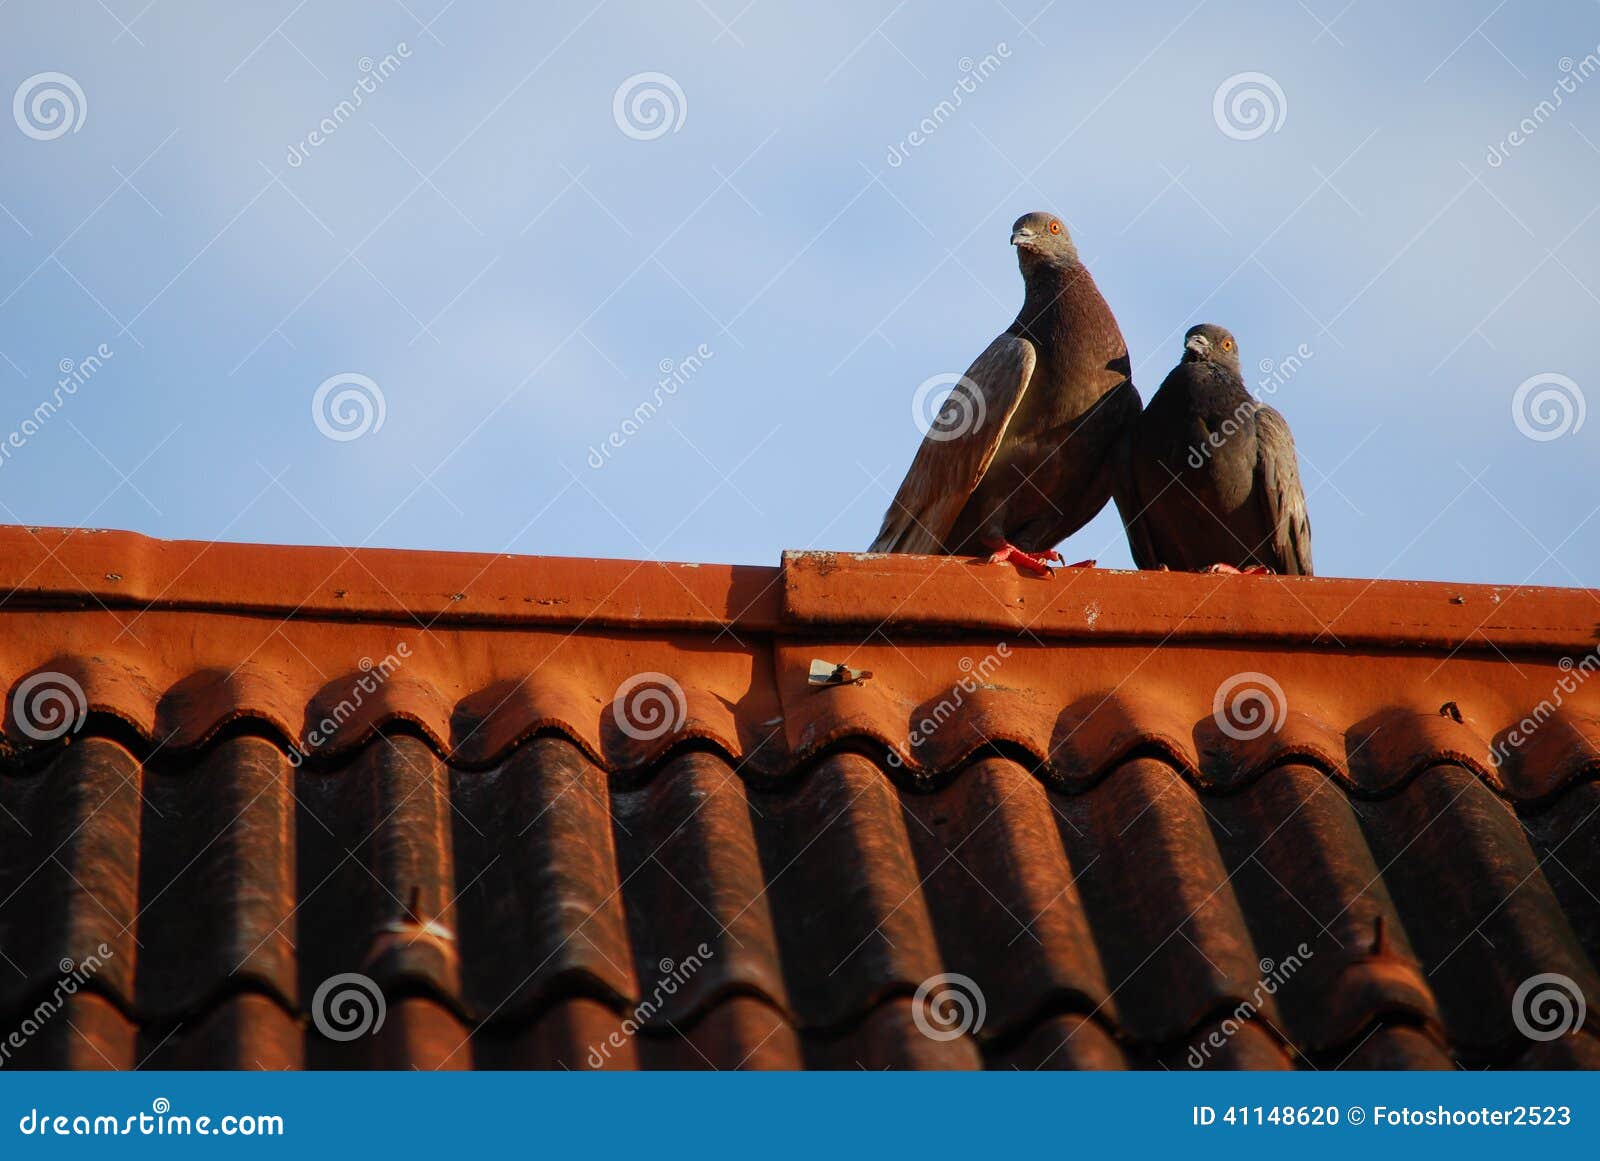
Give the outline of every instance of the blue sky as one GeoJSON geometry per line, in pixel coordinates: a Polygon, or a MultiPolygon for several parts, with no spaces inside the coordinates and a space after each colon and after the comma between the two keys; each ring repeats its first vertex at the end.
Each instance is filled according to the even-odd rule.
{"type": "MultiPolygon", "coordinates": [[[[1176,359],[1187,326],[1214,320],[1238,334],[1246,368],[1311,352],[1272,397],[1297,434],[1322,574],[1574,585],[1600,584],[1600,416],[1578,425],[1576,407],[1600,389],[1593,339],[1600,316],[1600,74],[1576,80],[1600,52],[1600,5],[1572,0],[1526,11],[1490,0],[1384,5],[1365,0],[1131,5],[694,2],[517,5],[427,0],[207,5],[160,0],[12,0],[0,7],[0,77],[14,116],[0,119],[0,437],[0,521],[125,528],[165,537],[774,563],[782,549],[864,547],[919,441],[910,401],[929,376],[959,372],[1012,318],[1022,295],[1008,225],[1035,208],[1063,215],[1121,323],[1146,400],[1176,359]],[[354,439],[329,439],[312,415],[319,386],[339,375],[383,399],[383,422],[354,439]],[[1258,135],[1215,114],[1217,91],[1245,72],[1268,76],[1271,129],[1258,135]],[[669,130],[616,114],[618,89],[643,73],[665,74],[669,130]],[[699,362],[609,457],[590,456],[691,355],[699,362]],[[1525,407],[1548,388],[1569,408],[1515,421],[1519,385],[1525,407]],[[54,86],[73,108],[58,122],[28,99],[54,86]],[[112,353],[69,391],[57,381],[104,345],[112,353]],[[934,110],[979,71],[951,116],[934,110]],[[889,161],[926,117],[936,128],[889,161]]],[[[1125,568],[1130,555],[1109,509],[1063,551],[1125,568]]]]}

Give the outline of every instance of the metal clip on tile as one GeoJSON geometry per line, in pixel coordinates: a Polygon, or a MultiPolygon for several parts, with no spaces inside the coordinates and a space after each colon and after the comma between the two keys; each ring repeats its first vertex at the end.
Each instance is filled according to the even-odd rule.
{"type": "Polygon", "coordinates": [[[808,679],[809,684],[817,686],[830,686],[854,684],[864,682],[872,677],[872,671],[853,669],[842,663],[836,664],[820,659],[813,659],[810,664],[808,679]]]}

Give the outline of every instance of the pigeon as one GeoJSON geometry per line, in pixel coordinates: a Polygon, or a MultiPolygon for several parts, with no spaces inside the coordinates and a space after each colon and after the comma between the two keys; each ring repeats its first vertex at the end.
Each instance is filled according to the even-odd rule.
{"type": "Polygon", "coordinates": [[[1166,378],[1120,448],[1115,497],[1138,568],[1312,575],[1311,534],[1293,440],[1287,423],[1277,411],[1251,397],[1243,383],[1238,346],[1232,334],[1218,325],[1200,324],[1187,331],[1182,359],[1166,378]]]}
{"type": "Polygon", "coordinates": [[[874,552],[979,555],[1045,576],[1061,557],[1053,547],[1091,520],[1111,497],[1113,454],[1141,410],[1126,346],[1115,320],[1059,216],[1036,211],[1017,220],[1011,232],[1025,287],[1025,300],[1014,323],[989,345],[951,389],[923,440],[869,550],[874,552]]]}

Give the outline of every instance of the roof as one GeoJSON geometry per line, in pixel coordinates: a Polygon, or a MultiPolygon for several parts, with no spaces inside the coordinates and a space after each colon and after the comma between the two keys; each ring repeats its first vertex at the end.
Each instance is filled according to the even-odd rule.
{"type": "Polygon", "coordinates": [[[0,1030],[24,1028],[4,1062],[47,1067],[1296,1067],[1600,1066],[1600,681],[1592,681],[1600,594],[1589,590],[1075,570],[1042,580],[958,559],[791,552],[776,568],[155,541],[126,533],[0,527],[0,652],[6,695],[0,822],[0,1030]],[[1526,1032],[1534,977],[1559,978],[1588,1021],[1551,1039],[1526,1032]],[[349,987],[370,987],[371,1028],[349,987]]]}

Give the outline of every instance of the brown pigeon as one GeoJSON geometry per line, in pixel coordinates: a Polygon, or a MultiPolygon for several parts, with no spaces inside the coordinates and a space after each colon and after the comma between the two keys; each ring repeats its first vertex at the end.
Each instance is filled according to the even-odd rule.
{"type": "Polygon", "coordinates": [[[1230,331],[1204,323],[1187,331],[1183,355],[1132,429],[1121,454],[1115,495],[1136,564],[1139,568],[1312,575],[1311,534],[1292,435],[1280,413],[1250,396],[1242,379],[1238,346],[1230,331]]]}
{"type": "Polygon", "coordinates": [[[885,516],[870,551],[933,554],[990,554],[988,558],[1048,575],[1048,562],[1062,559],[1052,548],[1091,520],[1111,497],[1113,452],[1141,410],[1125,343],[1115,320],[1058,216],[1040,212],[1020,217],[1011,231],[1025,285],[1025,299],[1016,321],[983,352],[951,390],[885,516]]]}

